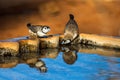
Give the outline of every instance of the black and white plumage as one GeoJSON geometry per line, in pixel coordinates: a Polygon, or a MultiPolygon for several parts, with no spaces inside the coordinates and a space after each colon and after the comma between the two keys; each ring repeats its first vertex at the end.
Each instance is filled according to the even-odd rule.
{"type": "Polygon", "coordinates": [[[66,25],[64,32],[64,41],[63,39],[62,44],[70,44],[74,39],[78,37],[79,33],[79,29],[77,23],[74,19],[74,15],[70,14],[69,15],[70,18],[66,25]]]}
{"type": "Polygon", "coordinates": [[[35,64],[35,67],[39,70],[41,71],[39,72],[47,72],[47,68],[45,64],[42,60],[38,60],[35,64]]]}
{"type": "Polygon", "coordinates": [[[28,22],[27,26],[29,30],[29,34],[30,33],[39,37],[45,36],[50,30],[50,27],[45,25],[32,25],[29,23],[28,22]]]}

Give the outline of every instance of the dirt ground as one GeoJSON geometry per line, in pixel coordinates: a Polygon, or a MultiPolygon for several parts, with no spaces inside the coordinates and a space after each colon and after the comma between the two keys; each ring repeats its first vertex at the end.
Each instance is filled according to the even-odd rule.
{"type": "Polygon", "coordinates": [[[36,2],[34,0],[34,4],[33,2],[27,2],[23,4],[18,4],[11,7],[3,8],[4,7],[3,5],[1,9],[0,7],[0,40],[17,37],[28,35],[28,30],[26,26],[27,23],[37,24],[48,25],[51,27],[51,32],[47,33],[50,34],[54,34],[63,33],[65,26],[65,25],[69,19],[69,13],[74,14],[76,20],[79,26],[79,29],[81,33],[91,33],[103,35],[118,36],[120,36],[120,1],[116,0],[48,0],[50,1],[36,2]]]}

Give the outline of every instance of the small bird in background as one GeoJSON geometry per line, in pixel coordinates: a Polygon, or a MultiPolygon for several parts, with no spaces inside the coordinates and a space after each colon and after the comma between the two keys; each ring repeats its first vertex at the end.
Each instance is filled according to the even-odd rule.
{"type": "Polygon", "coordinates": [[[69,14],[70,19],[69,20],[66,25],[64,32],[64,38],[62,42],[62,44],[71,44],[73,40],[74,41],[79,35],[79,29],[77,24],[75,20],[74,19],[74,15],[73,14],[69,14]]]}
{"type": "Polygon", "coordinates": [[[33,35],[34,36],[40,37],[45,36],[46,36],[46,34],[50,31],[50,27],[45,25],[32,25],[29,23],[28,22],[27,26],[29,30],[29,33],[33,35]]]}

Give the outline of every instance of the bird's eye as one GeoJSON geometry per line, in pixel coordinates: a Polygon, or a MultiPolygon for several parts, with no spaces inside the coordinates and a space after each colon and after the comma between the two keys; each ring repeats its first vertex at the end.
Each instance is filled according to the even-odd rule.
{"type": "Polygon", "coordinates": [[[43,28],[46,29],[46,27],[43,28]]]}
{"type": "Polygon", "coordinates": [[[47,27],[44,29],[49,29],[47,27]]]}

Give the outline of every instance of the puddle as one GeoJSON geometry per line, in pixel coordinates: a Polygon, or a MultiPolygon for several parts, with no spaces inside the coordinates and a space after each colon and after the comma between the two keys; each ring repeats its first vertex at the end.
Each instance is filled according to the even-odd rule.
{"type": "Polygon", "coordinates": [[[120,80],[120,50],[106,49],[91,46],[79,45],[74,45],[76,46],[72,46],[66,47],[68,46],[63,46],[58,49],[43,49],[38,53],[22,53],[18,56],[20,57],[4,57],[0,56],[0,80],[58,80],[56,79],[63,80],[86,80],[120,80]],[[36,65],[40,63],[41,63],[39,68],[39,64],[38,66],[36,65]]]}

